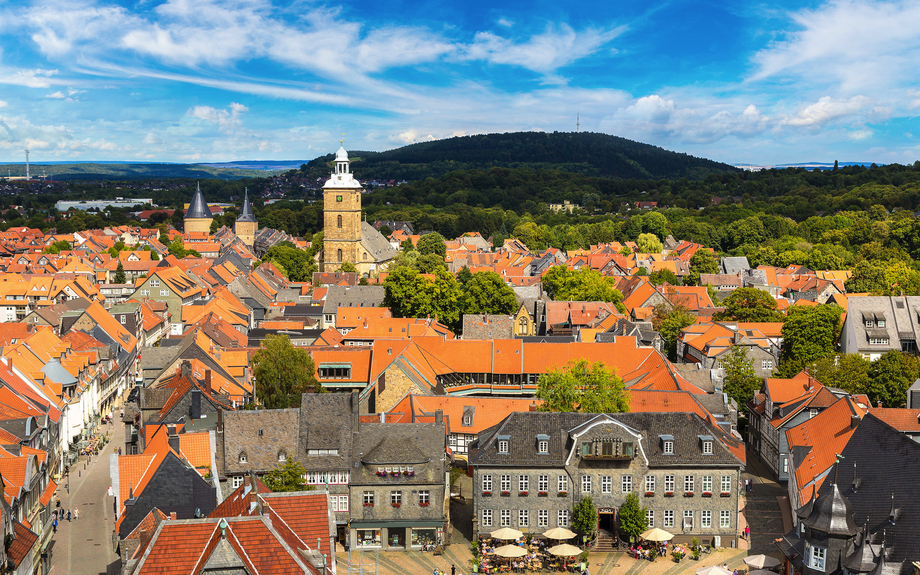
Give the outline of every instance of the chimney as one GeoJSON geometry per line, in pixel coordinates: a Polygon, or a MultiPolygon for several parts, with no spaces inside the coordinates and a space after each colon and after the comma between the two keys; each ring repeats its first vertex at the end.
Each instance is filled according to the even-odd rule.
{"type": "Polygon", "coordinates": [[[437,409],[435,413],[435,423],[438,424],[442,424],[443,422],[443,412],[441,409],[437,409]]]}
{"type": "Polygon", "coordinates": [[[219,407],[218,406],[217,413],[217,429],[218,433],[223,432],[223,419],[222,412],[223,410],[219,407]]]}
{"type": "Polygon", "coordinates": [[[357,431],[359,419],[360,411],[360,402],[359,398],[358,391],[351,391],[351,403],[353,419],[353,425],[355,430],[357,431]]]}
{"type": "Polygon", "coordinates": [[[175,512],[170,512],[169,519],[173,521],[177,520],[177,513],[175,512]]]}
{"type": "Polygon", "coordinates": [[[212,395],[211,378],[211,370],[207,369],[205,373],[205,378],[204,387],[206,395],[212,395]]]}
{"type": "Polygon", "coordinates": [[[860,417],[859,416],[854,414],[855,415],[851,415],[850,428],[852,429],[856,429],[860,421],[860,417]]]}
{"type": "Polygon", "coordinates": [[[192,421],[198,421],[201,417],[201,393],[198,388],[194,388],[190,390],[191,398],[191,403],[189,416],[192,421]]]}
{"type": "Polygon", "coordinates": [[[877,403],[877,407],[879,408],[883,408],[883,402],[879,400],[877,403]]]}
{"type": "Polygon", "coordinates": [[[168,435],[168,440],[170,448],[177,453],[181,452],[180,451],[180,445],[179,438],[177,433],[175,424],[171,424],[167,427],[168,435]]]}
{"type": "Polygon", "coordinates": [[[385,416],[385,412],[380,412],[379,417],[379,423],[386,423],[385,416]]]}
{"type": "Polygon", "coordinates": [[[534,412],[538,411],[538,407],[536,403],[534,402],[532,402],[529,406],[529,412],[534,412]]]}

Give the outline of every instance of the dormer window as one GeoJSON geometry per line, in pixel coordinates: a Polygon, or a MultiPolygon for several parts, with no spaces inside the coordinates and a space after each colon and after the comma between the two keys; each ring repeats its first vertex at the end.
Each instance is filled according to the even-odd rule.
{"type": "Polygon", "coordinates": [[[874,327],[874,321],[870,319],[867,319],[865,322],[865,327],[870,329],[874,327]]]}
{"type": "Polygon", "coordinates": [[[497,446],[498,452],[506,454],[509,453],[510,441],[510,436],[498,436],[497,446]]]}
{"type": "Polygon", "coordinates": [[[806,541],[806,555],[805,559],[809,567],[813,569],[823,571],[825,570],[827,549],[825,548],[812,545],[806,541]]]}
{"type": "Polygon", "coordinates": [[[884,319],[877,319],[876,324],[878,328],[884,328],[886,327],[886,323],[884,319]]]}
{"type": "Polygon", "coordinates": [[[278,455],[278,461],[282,463],[285,463],[287,459],[287,455],[284,451],[280,451],[278,455]]]}
{"type": "Polygon", "coordinates": [[[701,444],[702,453],[711,455],[713,452],[713,437],[708,435],[699,436],[701,444]]]}
{"type": "Polygon", "coordinates": [[[549,435],[537,435],[537,445],[538,453],[545,454],[549,453],[549,435]]]}
{"type": "Polygon", "coordinates": [[[239,455],[239,463],[247,463],[247,456],[245,452],[241,452],[239,455]]]}
{"type": "Polygon", "coordinates": [[[673,436],[669,435],[660,435],[659,438],[661,440],[662,450],[662,454],[674,454],[674,440],[673,436]]]}

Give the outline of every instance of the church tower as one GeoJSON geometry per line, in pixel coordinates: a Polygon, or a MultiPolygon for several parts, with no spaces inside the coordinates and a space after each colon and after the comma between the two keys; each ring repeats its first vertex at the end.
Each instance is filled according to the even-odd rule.
{"type": "Polygon", "coordinates": [[[194,195],[184,218],[184,233],[202,232],[206,234],[210,234],[210,228],[213,220],[213,216],[201,191],[199,184],[194,195]]]}
{"type": "Polygon", "coordinates": [[[361,249],[362,232],[361,221],[361,185],[350,172],[350,164],[347,152],[342,145],[336,153],[334,171],[331,177],[324,185],[324,236],[321,272],[336,272],[344,262],[358,263],[361,249]]]}
{"type": "Polygon", "coordinates": [[[248,189],[245,193],[241,213],[234,225],[234,232],[244,244],[251,248],[253,247],[255,234],[258,230],[258,224],[252,211],[252,207],[248,199],[248,189]]]}

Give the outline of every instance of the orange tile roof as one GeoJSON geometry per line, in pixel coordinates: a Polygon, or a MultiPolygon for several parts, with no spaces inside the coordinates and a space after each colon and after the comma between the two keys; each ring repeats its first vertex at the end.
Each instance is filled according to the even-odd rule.
{"type": "Polygon", "coordinates": [[[892,408],[870,408],[868,412],[882,421],[900,432],[920,433],[920,409],[892,408]]]}
{"type": "Polygon", "coordinates": [[[43,507],[48,505],[57,487],[57,484],[53,480],[49,480],[48,484],[42,494],[40,498],[40,503],[43,507]]]}
{"type": "Polygon", "coordinates": [[[432,417],[436,410],[441,410],[448,424],[447,433],[459,433],[476,434],[503,421],[510,413],[530,410],[531,405],[541,405],[543,400],[495,397],[468,397],[446,396],[407,395],[387,412],[388,416],[393,415],[393,423],[410,423],[418,421],[422,417],[432,417]],[[470,407],[474,410],[471,426],[463,426],[463,412],[470,407]]]}
{"type": "Polygon", "coordinates": [[[183,433],[178,435],[181,455],[203,476],[210,472],[212,447],[208,430],[192,433],[183,433]]]}
{"type": "Polygon", "coordinates": [[[14,567],[18,567],[25,557],[31,553],[33,547],[38,539],[38,535],[32,531],[29,527],[18,521],[13,521],[14,537],[7,552],[8,557],[12,562],[14,567]]]}

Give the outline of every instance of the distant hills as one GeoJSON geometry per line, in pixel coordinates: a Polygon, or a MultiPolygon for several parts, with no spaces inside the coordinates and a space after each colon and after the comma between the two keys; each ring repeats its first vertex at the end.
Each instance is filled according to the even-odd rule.
{"type": "MultiPolygon", "coordinates": [[[[548,169],[594,177],[625,179],[701,179],[712,173],[739,172],[737,167],[614,136],[597,133],[567,133],[519,132],[459,137],[413,144],[385,152],[349,151],[350,157],[355,160],[354,169],[360,179],[391,179],[418,180],[430,177],[437,178],[453,171],[490,169],[494,167],[548,169]]],[[[328,154],[310,161],[306,167],[309,176],[326,177],[335,154],[328,154]]]]}
{"type": "MultiPolygon", "coordinates": [[[[89,163],[48,163],[32,164],[30,170],[33,177],[45,176],[54,180],[123,180],[157,178],[177,178],[233,180],[264,177],[300,166],[302,162],[254,162],[233,162],[218,164],[144,163],[97,162],[89,163]]],[[[25,172],[25,164],[16,164],[0,165],[0,178],[10,174],[14,176],[22,176],[25,172]]]]}

